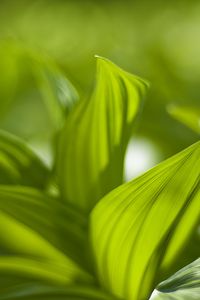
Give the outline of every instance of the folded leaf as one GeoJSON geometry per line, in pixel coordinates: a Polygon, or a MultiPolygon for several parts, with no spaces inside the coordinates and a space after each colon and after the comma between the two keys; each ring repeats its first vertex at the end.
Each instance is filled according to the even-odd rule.
{"type": "Polygon", "coordinates": [[[43,163],[31,149],[27,146],[25,142],[14,136],[4,131],[0,130],[0,184],[17,184],[33,186],[40,188],[44,188],[49,178],[49,171],[43,163]]]}
{"type": "Polygon", "coordinates": [[[184,124],[190,128],[197,133],[200,134],[200,108],[198,107],[190,107],[192,106],[184,107],[171,105],[171,106],[168,107],[168,111],[172,117],[173,116],[176,119],[184,124]]]}
{"type": "Polygon", "coordinates": [[[198,259],[176,273],[168,279],[159,284],[156,289],[153,293],[150,299],[151,300],[199,300],[200,298],[200,259],[198,259]]]}
{"type": "Polygon", "coordinates": [[[66,300],[111,300],[116,299],[98,289],[91,286],[72,285],[64,288],[60,287],[56,287],[41,285],[25,284],[27,285],[19,285],[15,287],[11,288],[7,291],[1,292],[0,296],[0,300],[13,300],[17,299],[28,300],[57,300],[61,299],[66,300]]]}
{"type": "Polygon", "coordinates": [[[99,278],[104,287],[111,291],[117,296],[133,300],[140,300],[147,299],[160,275],[170,270],[171,265],[176,261],[179,254],[199,221],[200,213],[200,141],[185,150],[165,161],[129,183],[123,185],[113,191],[100,201],[94,209],[91,216],[91,238],[92,246],[96,262],[99,278]]]}
{"type": "Polygon", "coordinates": [[[68,117],[60,136],[58,151],[57,164],[58,178],[62,195],[65,200],[88,212],[100,198],[108,192],[123,182],[123,164],[126,147],[131,134],[134,121],[141,107],[142,101],[147,85],[143,80],[124,71],[109,61],[105,59],[98,57],[97,66],[97,83],[93,93],[89,101],[81,101],[74,111],[68,117]]]}
{"type": "Polygon", "coordinates": [[[20,273],[33,275],[37,273],[39,281],[40,274],[48,279],[47,268],[51,274],[52,280],[57,281],[56,277],[61,278],[61,283],[72,282],[76,279],[89,282],[93,279],[88,273],[82,269],[79,263],[83,258],[84,250],[83,246],[85,235],[83,226],[85,221],[77,214],[67,209],[57,201],[34,189],[22,187],[0,186],[0,277],[6,278],[4,273],[11,271],[15,273],[17,277],[20,273]]]}

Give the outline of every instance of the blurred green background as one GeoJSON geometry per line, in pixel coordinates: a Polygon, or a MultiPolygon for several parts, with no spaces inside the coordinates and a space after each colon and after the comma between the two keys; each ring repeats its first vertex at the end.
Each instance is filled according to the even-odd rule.
{"type": "MultiPolygon", "coordinates": [[[[53,114],[45,104],[43,98],[48,97],[48,92],[44,92],[44,85],[48,86],[48,79],[40,78],[41,69],[38,64],[51,73],[52,70],[63,73],[75,87],[81,98],[88,97],[93,85],[95,73],[95,54],[107,57],[123,68],[150,81],[151,87],[147,96],[142,116],[134,134],[137,138],[139,153],[141,146],[152,145],[157,155],[155,162],[168,157],[199,139],[198,135],[171,117],[166,110],[173,105],[177,105],[200,107],[200,1],[191,0],[155,1],[144,0],[136,1],[101,0],[97,1],[79,0],[64,1],[59,0],[55,1],[22,1],[0,0],[0,96],[1,105],[0,118],[0,126],[23,137],[34,145],[43,144],[44,150],[50,134],[54,131],[56,126],[53,114]]],[[[148,160],[153,159],[153,154],[148,160]]],[[[61,92],[63,87],[59,85],[61,92]]]]}

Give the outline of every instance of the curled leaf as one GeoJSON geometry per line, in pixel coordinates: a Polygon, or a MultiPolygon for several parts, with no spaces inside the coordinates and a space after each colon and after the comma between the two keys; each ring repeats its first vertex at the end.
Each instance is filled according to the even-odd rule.
{"type": "Polygon", "coordinates": [[[187,299],[194,300],[199,300],[200,298],[200,259],[197,259],[197,260],[183,268],[168,279],[162,282],[158,285],[156,289],[153,293],[150,299],[151,300],[189,300],[187,299]]]}
{"type": "Polygon", "coordinates": [[[97,57],[97,82],[91,97],[88,101],[81,101],[68,117],[65,125],[60,137],[58,149],[57,165],[58,179],[60,185],[62,197],[67,201],[87,212],[91,210],[95,203],[104,195],[123,182],[123,165],[125,152],[132,130],[136,118],[141,108],[142,102],[147,86],[146,82],[139,78],[124,71],[106,59],[97,57]]]}

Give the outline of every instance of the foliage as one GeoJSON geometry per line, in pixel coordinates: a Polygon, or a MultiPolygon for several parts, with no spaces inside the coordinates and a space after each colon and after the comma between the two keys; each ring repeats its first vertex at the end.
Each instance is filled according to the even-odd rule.
{"type": "MultiPolygon", "coordinates": [[[[155,143],[161,153],[160,161],[178,152],[196,141],[197,135],[188,130],[170,118],[165,109],[165,105],[172,104],[180,106],[199,106],[200,92],[200,61],[199,57],[200,47],[200,38],[198,33],[200,26],[200,4],[199,0],[187,1],[174,0],[164,1],[154,0],[150,1],[146,0],[133,1],[129,0],[111,0],[107,1],[93,0],[56,0],[37,0],[33,1],[23,0],[0,0],[0,39],[10,44],[17,42],[40,53],[44,53],[52,57],[73,83],[81,96],[87,94],[91,88],[94,69],[94,62],[92,58],[96,53],[109,58],[133,73],[146,78],[152,83],[144,109],[142,121],[137,131],[137,136],[149,139],[155,143]]],[[[15,61],[17,53],[8,47],[0,47],[0,65],[1,73],[5,75],[0,77],[0,86],[1,102],[7,96],[15,96],[16,101],[15,114],[12,108],[12,123],[15,115],[22,121],[11,128],[26,131],[37,131],[37,140],[44,141],[44,135],[50,134],[53,124],[46,113],[33,78],[29,76],[29,66],[26,59],[21,57],[15,61]],[[32,116],[29,111],[37,111],[37,119],[29,123],[32,116]],[[21,103],[24,97],[28,98],[26,105],[21,103]],[[24,106],[25,114],[21,113],[24,106]],[[16,66],[12,72],[12,65],[16,66]],[[27,126],[20,126],[21,122],[27,126]],[[30,128],[33,123],[35,128],[30,128]],[[23,89],[19,88],[22,83],[23,89]],[[6,78],[10,80],[5,83],[6,78]]]]}
{"type": "MultiPolygon", "coordinates": [[[[124,71],[106,59],[97,56],[97,74],[95,87],[90,98],[77,102],[77,94],[74,88],[57,67],[47,60],[43,60],[28,51],[25,54],[30,66],[34,65],[34,78],[37,78],[35,91],[42,91],[43,110],[51,121],[51,129],[46,142],[53,153],[51,157],[52,163],[47,167],[26,141],[4,131],[0,133],[0,226],[0,299],[79,299],[108,300],[121,298],[129,300],[161,299],[197,299],[200,287],[200,270],[196,252],[189,252],[185,260],[184,249],[193,239],[198,227],[200,215],[200,142],[197,142],[186,149],[166,160],[132,181],[124,184],[123,175],[124,158],[128,142],[140,115],[148,85],[145,80],[124,71]],[[186,262],[190,263],[194,262],[157,286],[160,281],[166,278],[186,262]],[[156,286],[157,292],[153,291],[156,286]]],[[[191,114],[186,117],[182,115],[186,124],[192,124],[187,120],[193,118],[191,114]]],[[[25,139],[31,140],[31,129],[25,139]]],[[[2,112],[8,103],[2,102],[2,112]]],[[[199,250],[199,240],[197,246],[199,250]]]]}

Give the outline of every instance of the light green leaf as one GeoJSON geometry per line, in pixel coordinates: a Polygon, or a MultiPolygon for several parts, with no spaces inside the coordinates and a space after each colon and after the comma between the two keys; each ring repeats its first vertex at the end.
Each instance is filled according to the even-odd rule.
{"type": "MultiPolygon", "coordinates": [[[[186,105],[169,105],[167,108],[168,113],[174,118],[198,134],[200,134],[200,107],[198,106],[190,105],[184,106],[186,105]]],[[[183,265],[188,262],[187,259],[191,258],[192,260],[195,256],[194,255],[195,251],[197,255],[198,252],[199,254],[200,240],[200,234],[197,233],[197,228],[194,232],[194,236],[191,237],[190,241],[188,241],[186,248],[182,256],[183,264],[181,263],[178,267],[179,268],[183,265]]],[[[177,268],[173,269],[177,271],[177,268]]]]}
{"type": "Polygon", "coordinates": [[[0,277],[5,275],[10,271],[8,278],[8,282],[12,274],[21,274],[25,277],[34,275],[38,280],[42,277],[46,276],[46,280],[51,279],[56,282],[60,280],[61,284],[78,280],[90,282],[92,280],[90,275],[80,267],[79,262],[83,258],[83,254],[79,255],[84,251],[83,245],[84,239],[84,232],[82,228],[83,220],[76,218],[76,214],[66,208],[55,199],[51,198],[40,192],[34,189],[22,187],[0,186],[0,277]],[[50,273],[49,276],[46,272],[50,273]]]}
{"type": "Polygon", "coordinates": [[[143,80],[124,71],[106,59],[97,57],[97,83],[91,97],[88,101],[81,101],[74,111],[70,114],[61,133],[58,150],[58,163],[57,167],[58,175],[58,179],[61,189],[61,194],[65,200],[88,212],[100,198],[108,192],[123,182],[123,165],[125,152],[128,141],[132,131],[134,121],[141,109],[142,101],[147,85],[143,80]]]}
{"type": "Polygon", "coordinates": [[[35,186],[39,188],[44,188],[49,178],[49,171],[43,163],[31,149],[27,146],[25,142],[14,136],[4,131],[0,130],[0,184],[19,184],[24,185],[35,186]]]}
{"type": "Polygon", "coordinates": [[[162,274],[169,271],[171,266],[177,259],[188,238],[192,233],[199,220],[200,214],[200,142],[195,144],[160,164],[134,180],[121,186],[113,191],[100,201],[94,209],[91,218],[91,238],[99,279],[103,286],[120,297],[132,300],[140,300],[147,299],[153,289],[154,284],[162,274]]]}
{"type": "Polygon", "coordinates": [[[199,300],[200,298],[200,259],[199,259],[188,265],[176,273],[168,279],[159,284],[156,289],[153,293],[150,299],[151,300],[199,300]]]}
{"type": "MultiPolygon", "coordinates": [[[[200,108],[196,106],[185,106],[173,105],[169,105],[167,108],[169,114],[174,118],[182,123],[186,126],[191,129],[198,134],[200,134],[200,108]]],[[[198,233],[198,229],[194,230],[194,235],[191,237],[183,254],[183,265],[182,262],[178,268],[179,268],[186,264],[190,261],[195,257],[194,254],[199,254],[199,249],[200,233],[198,233]]],[[[178,270],[174,267],[174,271],[178,270]]],[[[199,220],[199,223],[197,227],[199,226],[200,222],[199,220]]]]}
{"type": "Polygon", "coordinates": [[[0,296],[0,300],[13,300],[17,299],[30,300],[55,300],[59,299],[68,300],[109,300],[116,299],[111,296],[100,290],[94,287],[85,285],[85,286],[78,285],[70,286],[64,288],[60,287],[56,287],[41,285],[25,284],[27,285],[15,286],[9,289],[9,291],[5,291],[1,292],[0,296]]]}
{"type": "Polygon", "coordinates": [[[172,117],[173,117],[187,126],[197,133],[200,134],[200,109],[199,107],[183,106],[179,106],[171,105],[168,107],[168,111],[172,117]]]}

